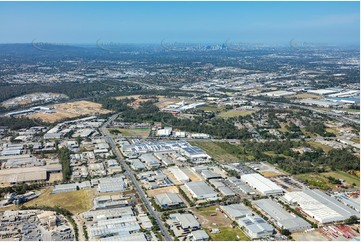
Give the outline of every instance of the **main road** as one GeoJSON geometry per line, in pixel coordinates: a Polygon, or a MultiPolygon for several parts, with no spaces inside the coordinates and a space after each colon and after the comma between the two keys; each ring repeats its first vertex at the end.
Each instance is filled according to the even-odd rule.
{"type": "Polygon", "coordinates": [[[115,120],[118,115],[116,114],[107,119],[109,120],[101,126],[100,131],[108,143],[109,143],[113,150],[118,160],[124,168],[126,174],[132,181],[139,195],[150,214],[154,217],[158,225],[163,236],[166,241],[171,241],[173,240],[165,226],[163,224],[158,214],[152,207],[143,190],[136,179],[133,173],[122,157],[120,155],[115,143],[113,139],[106,128],[109,124],[110,123],[115,120]]]}

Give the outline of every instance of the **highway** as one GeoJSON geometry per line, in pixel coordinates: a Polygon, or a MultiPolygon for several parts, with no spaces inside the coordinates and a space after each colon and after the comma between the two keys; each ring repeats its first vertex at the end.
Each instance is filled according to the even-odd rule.
{"type": "Polygon", "coordinates": [[[144,204],[149,212],[155,219],[165,240],[167,241],[171,241],[173,240],[171,236],[169,235],[168,231],[164,225],[159,217],[158,212],[154,211],[150,203],[141,187],[135,177],[133,173],[129,167],[120,155],[118,150],[114,141],[109,133],[106,128],[110,122],[114,121],[118,115],[116,114],[112,116],[108,119],[108,120],[100,129],[100,131],[108,143],[109,143],[113,150],[118,160],[124,168],[126,175],[130,178],[142,200],[144,204]]]}

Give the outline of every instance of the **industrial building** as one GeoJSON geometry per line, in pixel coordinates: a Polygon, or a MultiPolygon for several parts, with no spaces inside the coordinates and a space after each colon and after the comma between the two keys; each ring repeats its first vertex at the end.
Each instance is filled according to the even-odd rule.
{"type": "Polygon", "coordinates": [[[63,184],[55,185],[55,187],[52,192],[54,194],[67,192],[76,191],[78,187],[78,185],[74,183],[70,183],[72,184],[63,184]]]}
{"type": "Polygon", "coordinates": [[[169,170],[178,181],[184,184],[185,183],[190,181],[190,179],[183,171],[179,169],[180,168],[176,166],[174,167],[170,167],[169,170]]]}
{"type": "Polygon", "coordinates": [[[279,186],[270,180],[257,173],[242,175],[241,180],[264,195],[278,195],[283,194],[284,190],[279,186]]]}
{"type": "Polygon", "coordinates": [[[265,213],[274,223],[277,226],[281,229],[286,229],[292,232],[294,231],[303,230],[311,228],[311,226],[308,222],[301,218],[288,212],[280,205],[274,201],[269,199],[260,199],[262,200],[257,200],[253,202],[253,203],[257,208],[265,213]]]}
{"type": "Polygon", "coordinates": [[[192,214],[187,214],[173,213],[175,214],[170,214],[169,217],[173,220],[174,220],[172,224],[174,226],[180,226],[183,230],[190,231],[199,229],[201,227],[200,224],[192,214]]]}
{"type": "Polygon", "coordinates": [[[207,199],[212,200],[217,199],[217,192],[215,191],[203,181],[196,181],[194,182],[190,182],[185,184],[185,186],[195,199],[207,199]]]}
{"type": "Polygon", "coordinates": [[[360,215],[358,212],[336,200],[336,199],[327,195],[319,190],[315,189],[316,190],[308,190],[293,192],[288,192],[281,198],[286,202],[293,205],[298,205],[302,210],[305,213],[316,220],[321,224],[334,222],[343,221],[353,215],[357,216],[359,219],[360,215]]]}
{"type": "Polygon", "coordinates": [[[246,215],[246,216],[239,219],[237,221],[238,224],[248,236],[252,239],[256,239],[265,237],[270,236],[273,234],[274,228],[269,224],[262,218],[260,216],[254,215],[246,215]]]}
{"type": "Polygon", "coordinates": [[[97,184],[98,188],[97,190],[102,193],[107,192],[123,191],[126,190],[127,186],[127,184],[126,180],[124,176],[120,177],[111,177],[95,179],[92,179],[91,182],[93,186],[97,184]]]}
{"type": "Polygon", "coordinates": [[[230,205],[220,206],[220,208],[231,220],[235,221],[246,216],[247,215],[251,215],[253,214],[251,210],[243,205],[241,204],[234,204],[230,205]]]}
{"type": "Polygon", "coordinates": [[[144,162],[146,167],[149,169],[155,169],[159,167],[160,167],[161,163],[155,156],[152,155],[154,154],[146,153],[148,154],[144,154],[140,156],[140,159],[144,162]]]}
{"type": "Polygon", "coordinates": [[[174,193],[165,193],[163,194],[159,194],[155,196],[155,201],[160,207],[165,208],[182,205],[185,203],[183,201],[178,194],[174,193]]]}
{"type": "Polygon", "coordinates": [[[60,164],[53,164],[55,165],[51,165],[36,167],[28,167],[20,168],[6,169],[0,170],[0,184],[16,184],[30,182],[36,182],[45,181],[47,180],[50,173],[60,173],[62,169],[60,164]]]}

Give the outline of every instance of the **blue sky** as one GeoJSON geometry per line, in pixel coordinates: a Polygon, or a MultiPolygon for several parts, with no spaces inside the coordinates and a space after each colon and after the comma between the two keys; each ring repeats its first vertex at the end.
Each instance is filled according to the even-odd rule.
{"type": "Polygon", "coordinates": [[[45,42],[60,43],[95,43],[98,39],[120,43],[158,43],[164,39],[171,42],[198,42],[215,43],[230,40],[236,42],[278,43],[287,43],[292,39],[299,41],[335,44],[359,44],[360,31],[360,9],[359,2],[86,2],[0,2],[0,43],[29,43],[33,40],[45,42]]]}

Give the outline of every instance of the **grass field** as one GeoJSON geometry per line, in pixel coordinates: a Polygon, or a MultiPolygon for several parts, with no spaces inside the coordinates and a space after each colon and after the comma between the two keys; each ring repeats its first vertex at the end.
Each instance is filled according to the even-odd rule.
{"type": "Polygon", "coordinates": [[[360,138],[359,137],[355,137],[351,139],[351,141],[359,144],[360,142],[360,138]]]}
{"type": "Polygon", "coordinates": [[[360,181],[359,177],[355,176],[352,175],[342,171],[331,171],[329,172],[323,173],[321,174],[327,177],[327,176],[331,176],[337,179],[343,179],[349,184],[355,183],[357,187],[360,187],[360,181]]]}
{"type": "Polygon", "coordinates": [[[304,181],[308,180],[309,183],[315,187],[317,187],[323,190],[326,190],[331,188],[335,190],[336,190],[336,188],[334,184],[330,183],[327,177],[331,176],[337,179],[344,179],[351,186],[354,182],[359,189],[360,185],[360,181],[358,177],[354,176],[342,171],[329,171],[331,172],[319,173],[308,173],[295,175],[295,177],[299,179],[304,181]]]}
{"type": "Polygon", "coordinates": [[[312,138],[316,138],[317,136],[314,134],[310,132],[306,131],[306,129],[305,128],[301,128],[301,132],[306,136],[308,136],[312,138]]]}
{"type": "Polygon", "coordinates": [[[198,108],[197,109],[197,110],[201,110],[213,112],[220,112],[224,110],[224,108],[215,106],[203,106],[198,108]]]}
{"type": "Polygon", "coordinates": [[[139,137],[146,138],[149,136],[150,132],[150,128],[134,128],[130,129],[116,128],[118,129],[113,128],[110,130],[117,130],[121,132],[119,133],[123,136],[139,137]]]}
{"type": "Polygon", "coordinates": [[[250,115],[254,113],[254,111],[246,110],[230,110],[228,111],[222,112],[218,115],[219,117],[228,118],[240,116],[245,116],[250,115]]]}
{"type": "Polygon", "coordinates": [[[225,227],[219,227],[220,233],[216,234],[213,234],[209,233],[210,237],[212,241],[249,241],[250,239],[242,232],[240,228],[236,227],[237,228],[225,227]]]}
{"type": "Polygon", "coordinates": [[[287,98],[292,98],[292,99],[296,98],[300,99],[307,98],[319,99],[322,97],[320,96],[315,94],[301,93],[302,94],[298,94],[286,97],[287,98]]]}
{"type": "Polygon", "coordinates": [[[241,229],[237,227],[235,228],[231,228],[232,221],[224,216],[224,214],[216,210],[219,206],[212,206],[198,209],[191,209],[196,215],[199,219],[202,226],[208,233],[212,241],[248,241],[249,239],[241,230],[241,229]],[[212,228],[216,228],[220,230],[220,233],[214,234],[211,233],[212,228]]]}
{"type": "Polygon", "coordinates": [[[328,152],[333,149],[332,148],[332,147],[326,145],[313,141],[308,141],[308,142],[312,147],[316,148],[320,148],[325,152],[327,153],[328,152]]]}
{"type": "Polygon", "coordinates": [[[304,173],[306,174],[301,174],[295,175],[296,178],[303,181],[308,181],[308,182],[312,187],[321,189],[322,190],[327,190],[334,187],[334,185],[330,184],[327,178],[324,176],[318,173],[304,173]]]}
{"type": "Polygon", "coordinates": [[[208,154],[215,160],[221,162],[235,162],[240,161],[246,159],[251,159],[254,157],[245,155],[237,154],[236,151],[238,151],[242,148],[235,145],[232,145],[228,143],[223,142],[213,142],[193,141],[189,141],[190,144],[198,147],[202,149],[208,154]]]}
{"type": "Polygon", "coordinates": [[[336,135],[340,134],[341,133],[337,130],[333,128],[328,128],[324,129],[327,130],[325,131],[336,135]]]}
{"type": "Polygon", "coordinates": [[[94,195],[93,190],[80,190],[71,192],[55,194],[51,194],[53,188],[48,188],[43,190],[41,195],[37,198],[26,203],[25,202],[25,206],[34,206],[36,205],[41,206],[41,205],[54,207],[59,206],[70,211],[70,212],[74,213],[84,212],[93,207],[92,202],[94,195]]]}

